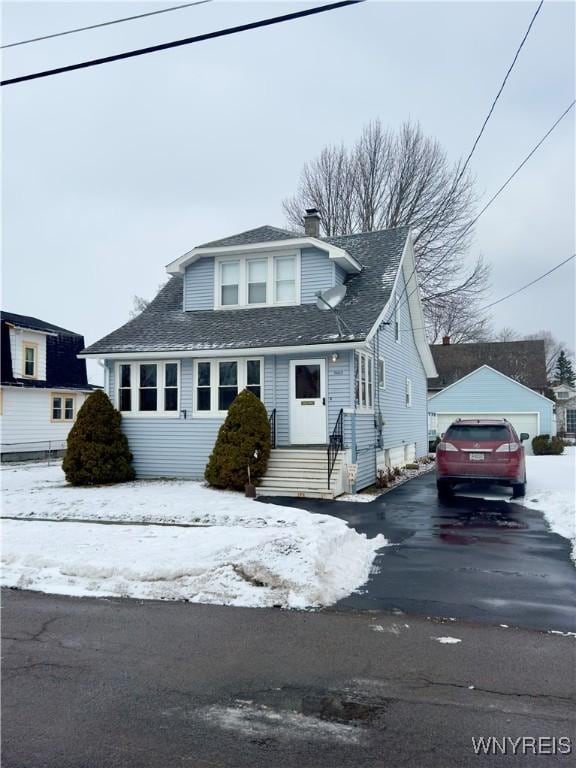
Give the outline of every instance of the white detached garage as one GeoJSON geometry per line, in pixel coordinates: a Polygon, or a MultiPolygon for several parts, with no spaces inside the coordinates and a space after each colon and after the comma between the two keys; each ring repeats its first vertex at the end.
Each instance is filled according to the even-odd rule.
{"type": "Polygon", "coordinates": [[[530,439],[524,443],[527,453],[532,453],[531,442],[532,438],[540,434],[556,435],[556,428],[553,401],[494,369],[487,365],[483,365],[428,399],[428,406],[431,428],[439,435],[443,434],[451,423],[458,418],[469,419],[504,418],[511,422],[518,434],[522,432],[528,433],[530,439]]]}

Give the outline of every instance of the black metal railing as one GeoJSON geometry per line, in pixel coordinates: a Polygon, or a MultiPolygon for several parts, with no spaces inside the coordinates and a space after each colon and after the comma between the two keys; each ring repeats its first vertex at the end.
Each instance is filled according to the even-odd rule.
{"type": "Polygon", "coordinates": [[[340,409],[334,428],[330,436],[327,448],[327,470],[328,474],[327,481],[328,481],[327,486],[330,490],[330,484],[331,476],[339,451],[343,449],[343,409],[340,409]]]}
{"type": "Polygon", "coordinates": [[[270,434],[270,438],[271,448],[276,448],[276,407],[271,412],[269,419],[270,434]]]}

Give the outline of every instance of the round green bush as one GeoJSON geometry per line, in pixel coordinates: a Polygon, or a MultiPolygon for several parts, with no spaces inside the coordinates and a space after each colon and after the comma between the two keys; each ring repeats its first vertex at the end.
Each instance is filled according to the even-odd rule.
{"type": "Polygon", "coordinates": [[[250,479],[254,485],[265,474],[270,453],[270,432],[268,416],[265,408],[260,399],[248,390],[243,390],[237,396],[230,406],[225,420],[220,428],[216,442],[205,471],[205,478],[212,487],[243,490],[248,481],[248,466],[250,466],[250,479]]]}
{"type": "Polygon", "coordinates": [[[105,393],[97,389],[86,400],[80,409],[75,422],[68,436],[66,453],[63,462],[63,469],[68,483],[78,486],[87,486],[118,483],[133,480],[135,475],[127,439],[121,430],[121,414],[114,407],[105,393]]]}
{"type": "Polygon", "coordinates": [[[559,437],[555,436],[551,437],[548,435],[539,435],[532,439],[532,447],[534,455],[559,455],[563,453],[565,445],[565,442],[559,437]]]}

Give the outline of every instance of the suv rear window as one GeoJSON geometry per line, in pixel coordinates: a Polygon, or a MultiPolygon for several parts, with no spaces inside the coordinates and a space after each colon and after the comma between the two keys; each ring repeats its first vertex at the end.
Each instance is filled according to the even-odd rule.
{"type": "Polygon", "coordinates": [[[509,432],[507,426],[503,425],[454,425],[449,428],[444,439],[448,440],[473,441],[478,442],[499,441],[506,442],[509,438],[509,432]]]}

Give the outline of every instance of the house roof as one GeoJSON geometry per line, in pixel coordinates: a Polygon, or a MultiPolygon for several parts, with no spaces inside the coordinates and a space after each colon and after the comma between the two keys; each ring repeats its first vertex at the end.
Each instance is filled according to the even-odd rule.
{"type": "MultiPolygon", "coordinates": [[[[319,311],[314,304],[280,307],[182,311],[183,284],[181,275],[174,276],[140,315],[125,325],[85,349],[84,354],[100,355],[135,352],[190,351],[296,346],[344,342],[361,342],[365,340],[391,295],[409,233],[408,227],[366,233],[317,239],[345,250],[363,266],[361,272],[348,276],[346,297],[339,306],[339,314],[350,334],[340,340],[333,313],[319,311]]],[[[301,236],[271,227],[263,227],[210,243],[216,247],[226,247],[232,240],[236,246],[262,242],[262,238],[281,239],[301,236]]]]}
{"type": "Polygon", "coordinates": [[[37,318],[4,311],[0,311],[1,321],[17,327],[47,333],[60,333],[78,336],[79,334],[65,329],[37,318]]]}
{"type": "Polygon", "coordinates": [[[527,386],[517,379],[509,376],[487,364],[484,364],[449,385],[444,389],[435,393],[429,398],[428,402],[431,403],[437,398],[441,398],[450,389],[459,387],[462,382],[467,379],[473,378],[483,370],[489,370],[501,377],[510,381],[519,388],[530,390],[532,395],[546,401],[549,405],[553,405],[554,401],[542,394],[527,386]]]}
{"type": "Polygon", "coordinates": [[[302,237],[302,233],[293,232],[268,225],[264,225],[235,235],[205,243],[198,246],[198,248],[217,247],[225,247],[250,244],[264,242],[271,242],[279,240],[294,239],[298,239],[302,237]]]}
{"type": "Polygon", "coordinates": [[[531,340],[527,341],[493,342],[431,345],[431,351],[439,376],[428,380],[428,390],[439,391],[484,365],[488,365],[494,369],[534,390],[542,391],[548,387],[547,380],[544,340],[531,340]]]}
{"type": "Polygon", "coordinates": [[[89,390],[93,387],[87,383],[86,361],[77,358],[78,354],[84,347],[84,336],[36,318],[3,311],[0,313],[1,331],[1,384],[26,388],[56,388],[89,390]],[[46,380],[16,378],[13,374],[10,326],[46,334],[46,380]]]}

